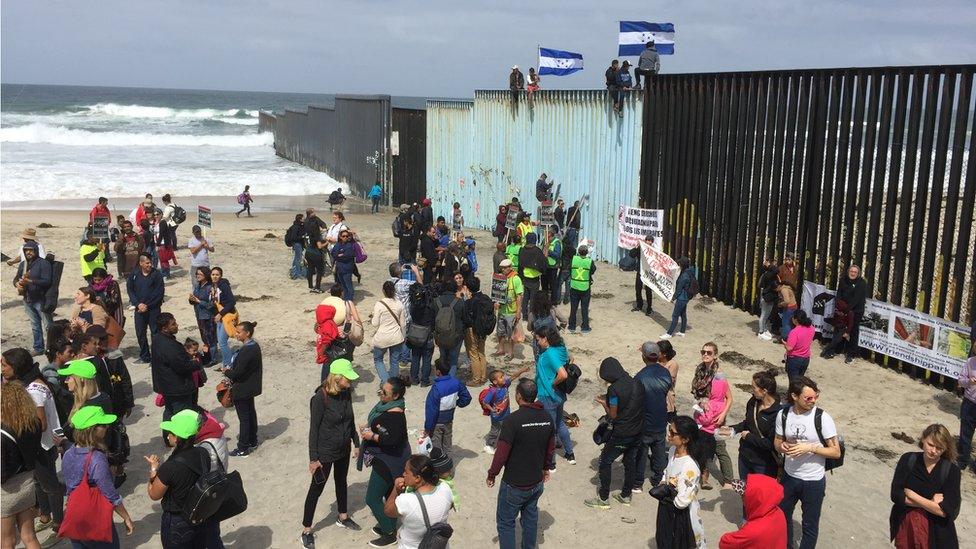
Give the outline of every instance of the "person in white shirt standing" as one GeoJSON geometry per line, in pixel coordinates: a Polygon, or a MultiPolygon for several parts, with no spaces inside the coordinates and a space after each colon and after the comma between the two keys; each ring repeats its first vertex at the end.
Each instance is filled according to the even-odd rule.
{"type": "Polygon", "coordinates": [[[801,375],[790,382],[789,393],[791,406],[782,410],[777,417],[774,444],[776,450],[785,456],[784,473],[781,482],[784,489],[784,497],[780,506],[786,516],[789,548],[794,547],[792,515],[798,501],[802,506],[802,537],[799,549],[812,549],[816,547],[822,504],[825,496],[827,459],[840,459],[842,455],[836,427],[831,416],[815,406],[820,393],[815,381],[801,375]]]}
{"type": "Polygon", "coordinates": [[[188,247],[191,257],[190,269],[191,275],[190,277],[194,292],[199,285],[195,274],[198,267],[203,267],[210,268],[210,264],[209,253],[214,251],[214,247],[202,234],[201,226],[195,225],[191,228],[193,236],[188,240],[188,247]]]}

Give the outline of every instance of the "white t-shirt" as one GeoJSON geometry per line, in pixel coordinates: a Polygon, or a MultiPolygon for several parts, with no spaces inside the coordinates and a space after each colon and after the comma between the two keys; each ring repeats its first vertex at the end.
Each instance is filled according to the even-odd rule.
{"type": "Polygon", "coordinates": [[[330,250],[334,244],[338,242],[339,235],[343,230],[347,230],[348,228],[343,220],[329,227],[327,234],[327,239],[330,241],[329,246],[330,250]]]}
{"type": "MultiPolygon", "coordinates": [[[[203,266],[210,267],[209,251],[206,247],[202,247],[195,255],[191,250],[191,266],[195,267],[203,266]]],[[[202,241],[195,237],[191,237],[188,242],[188,249],[191,249],[201,245],[202,241]]],[[[191,276],[195,276],[195,273],[191,273],[191,276]]]]}
{"type": "Polygon", "coordinates": [[[54,445],[53,434],[53,429],[60,429],[61,426],[52,393],[49,388],[45,384],[36,380],[28,385],[26,389],[37,407],[43,407],[46,419],[47,429],[42,433],[41,440],[41,444],[44,450],[48,450],[54,445]]]}
{"type": "MultiPolygon", "coordinates": [[[[426,527],[422,511],[416,493],[404,493],[397,496],[395,503],[401,518],[398,549],[417,549],[426,531],[426,527]]],[[[433,492],[422,495],[431,525],[440,522],[446,522],[449,512],[454,504],[450,487],[445,483],[439,483],[433,492]]]]}
{"type": "MultiPolygon", "coordinates": [[[[776,421],[776,435],[789,443],[809,443],[823,448],[815,428],[815,419],[816,406],[804,414],[798,414],[792,406],[778,413],[776,421]],[[785,433],[783,429],[782,414],[788,412],[785,433]]],[[[825,464],[826,458],[816,454],[809,453],[795,458],[786,455],[784,467],[787,474],[796,479],[808,481],[816,481],[822,479],[825,475],[825,464]]],[[[821,432],[825,441],[838,436],[834,421],[828,413],[823,411],[821,432]]]]}

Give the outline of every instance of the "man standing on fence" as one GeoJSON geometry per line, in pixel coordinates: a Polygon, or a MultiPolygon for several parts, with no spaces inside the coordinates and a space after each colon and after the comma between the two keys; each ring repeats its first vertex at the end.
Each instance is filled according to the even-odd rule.
{"type": "Polygon", "coordinates": [[[520,91],[524,89],[525,85],[524,75],[519,69],[517,65],[514,65],[509,76],[509,88],[511,91],[511,99],[513,107],[517,106],[520,91]]]}
{"type": "Polygon", "coordinates": [[[649,77],[658,73],[660,69],[660,62],[659,55],[655,48],[655,44],[652,40],[646,43],[646,49],[640,55],[637,68],[635,70],[635,88],[641,90],[641,76],[645,75],[645,82],[649,82],[649,77]]]}
{"type": "Polygon", "coordinates": [[[859,325],[864,313],[867,296],[867,285],[865,280],[860,277],[860,267],[853,264],[848,268],[847,276],[840,281],[837,292],[837,298],[846,301],[853,315],[852,325],[846,350],[845,364],[853,361],[857,353],[858,345],[859,325]]]}

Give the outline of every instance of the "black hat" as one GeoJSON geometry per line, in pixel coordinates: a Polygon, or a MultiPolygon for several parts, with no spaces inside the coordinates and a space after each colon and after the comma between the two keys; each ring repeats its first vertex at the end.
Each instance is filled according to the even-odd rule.
{"type": "Polygon", "coordinates": [[[430,452],[429,455],[430,460],[435,472],[439,475],[441,475],[452,470],[453,468],[453,462],[449,455],[444,452],[440,447],[433,447],[430,452]]]}

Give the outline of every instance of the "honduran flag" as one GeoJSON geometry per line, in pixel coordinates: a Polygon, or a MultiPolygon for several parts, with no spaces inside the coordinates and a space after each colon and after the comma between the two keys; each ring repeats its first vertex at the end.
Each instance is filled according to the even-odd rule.
{"type": "Polygon", "coordinates": [[[647,42],[653,40],[655,44],[655,49],[659,55],[670,55],[674,53],[674,25],[670,23],[652,23],[641,21],[619,21],[618,56],[639,56],[646,47],[647,42]]]}
{"type": "Polygon", "coordinates": [[[539,75],[554,75],[559,76],[568,75],[578,71],[583,70],[583,56],[579,53],[539,47],[539,75]]]}

